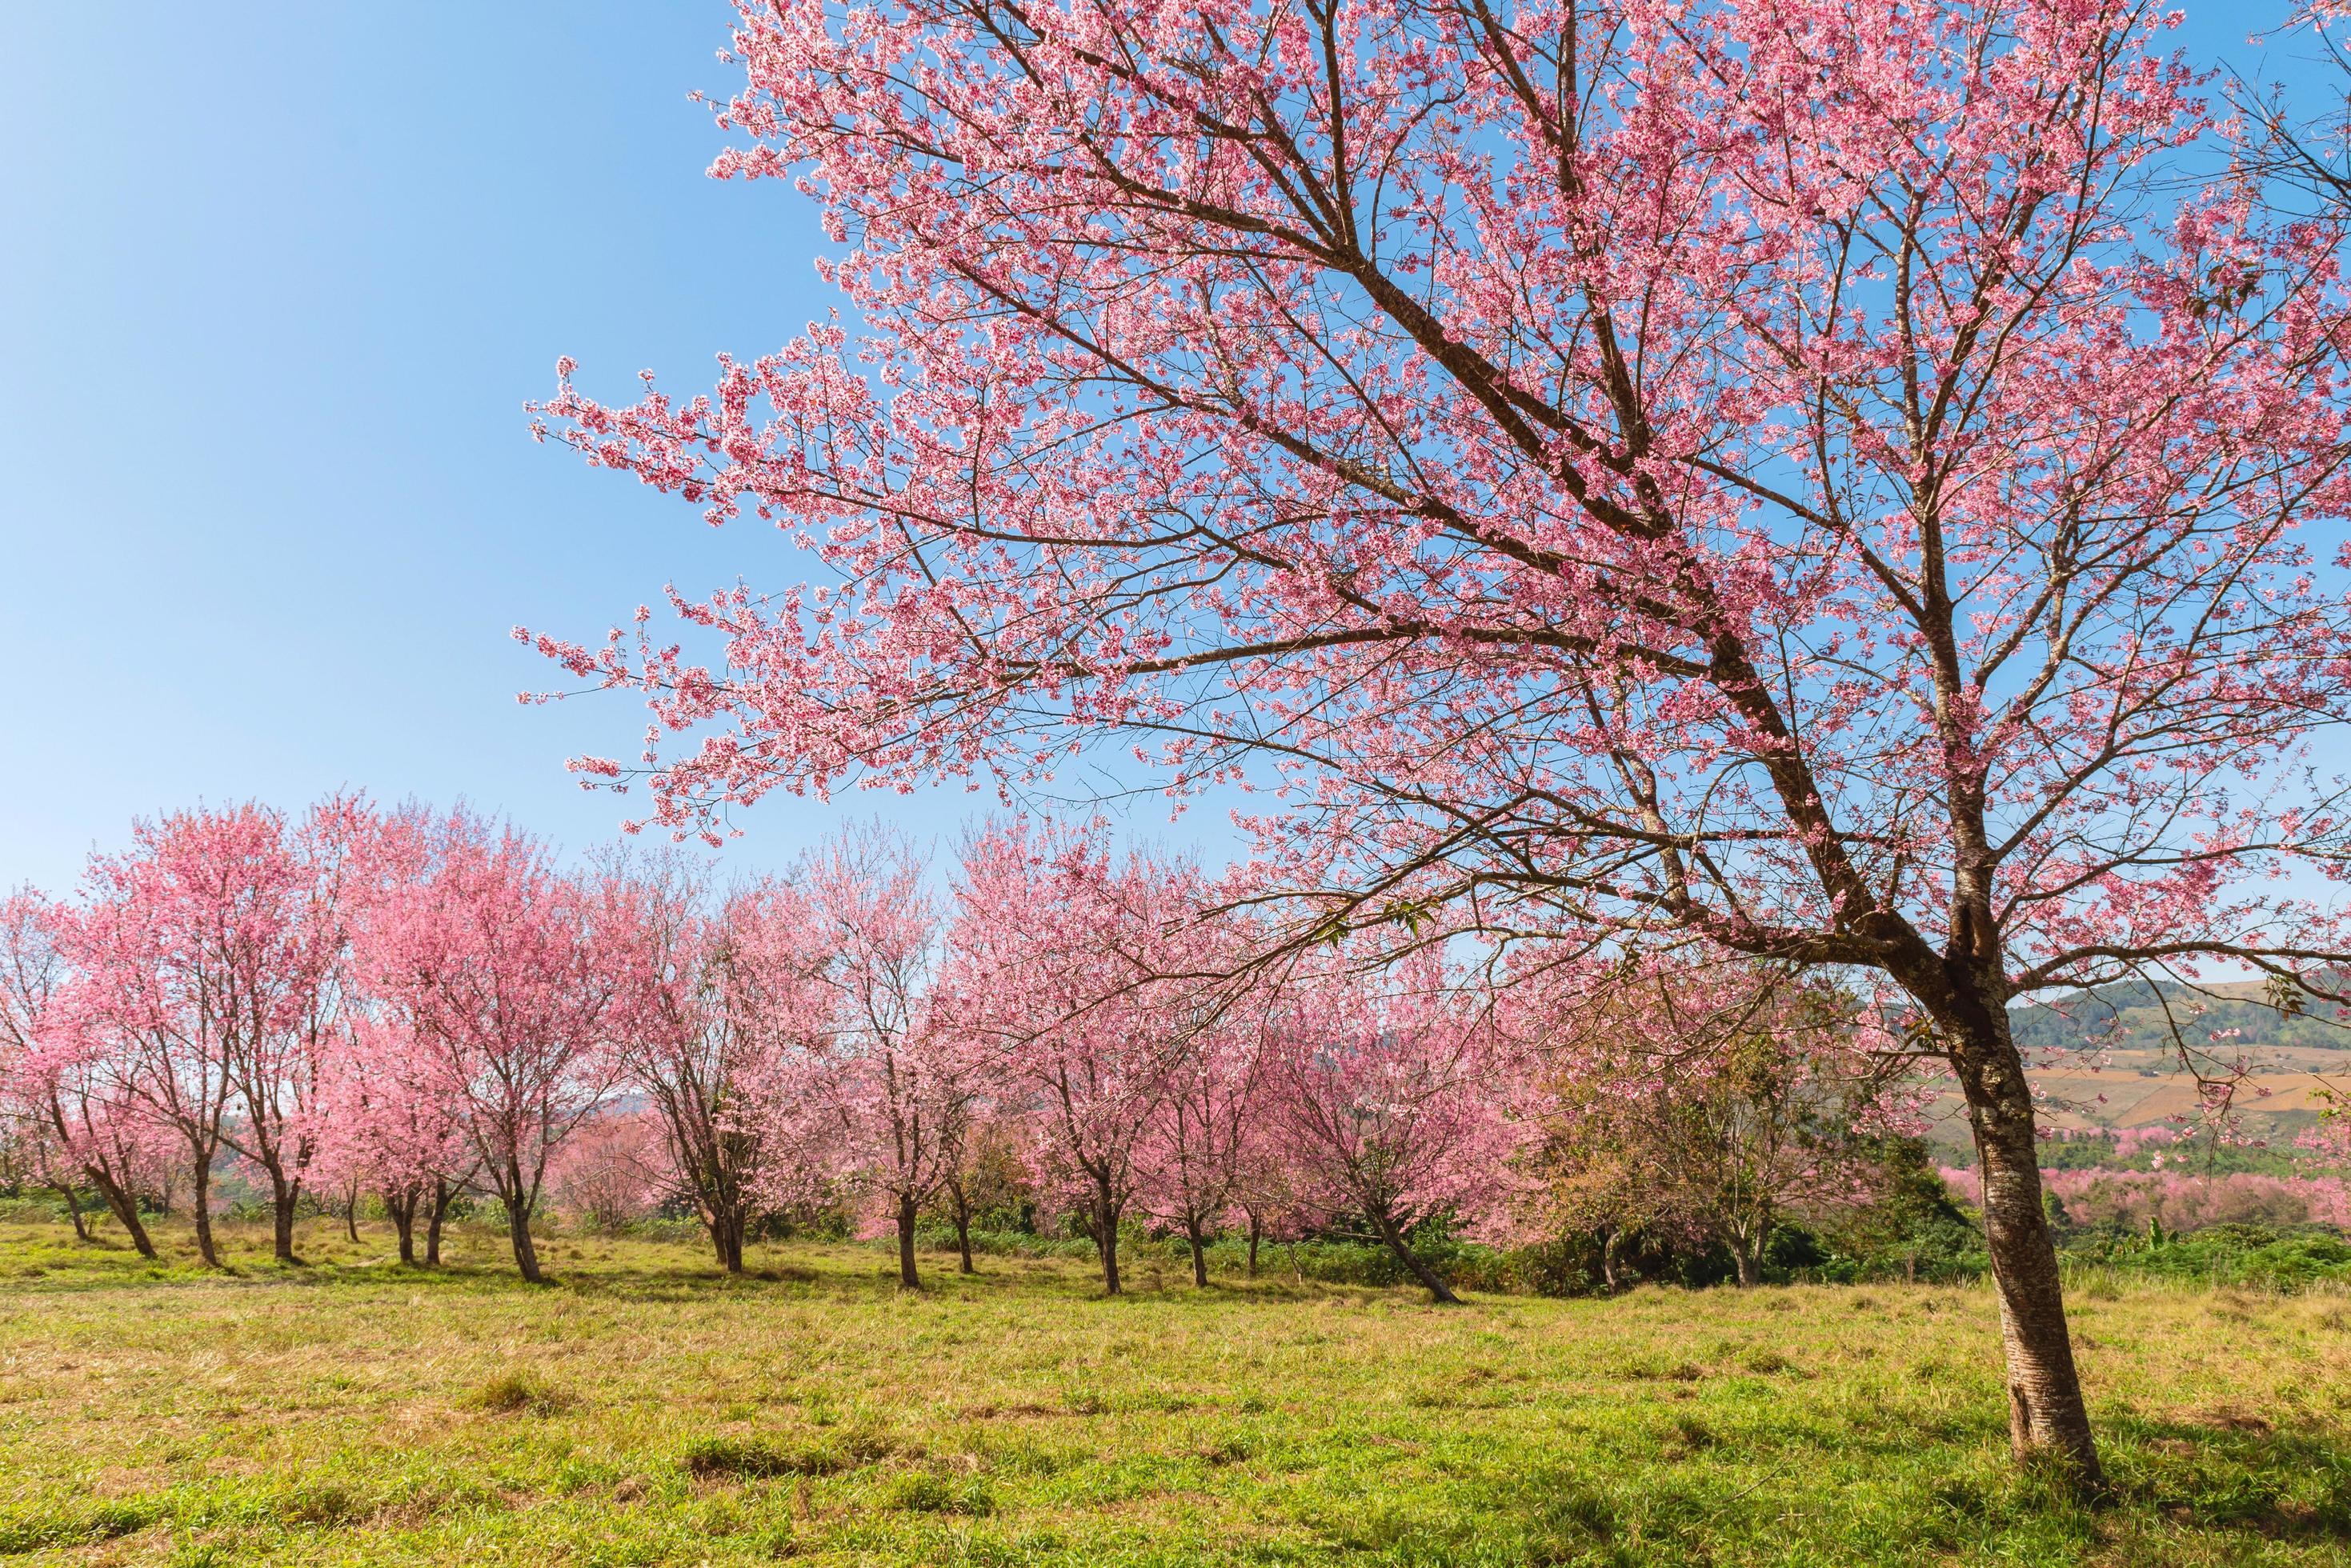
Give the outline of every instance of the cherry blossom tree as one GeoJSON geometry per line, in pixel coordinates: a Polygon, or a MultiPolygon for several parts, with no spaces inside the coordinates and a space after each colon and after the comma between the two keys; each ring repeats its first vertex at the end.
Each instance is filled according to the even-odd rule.
{"type": "Polygon", "coordinates": [[[358,884],[374,862],[376,815],[357,797],[336,794],[312,807],[298,823],[280,825],[295,885],[284,894],[288,929],[280,956],[282,997],[264,1026],[240,1040],[226,1064],[239,1114],[225,1127],[224,1140],[260,1171],[272,1194],[273,1245],[278,1262],[294,1262],[294,1226],[300,1195],[321,1135],[322,1082],[334,1058],[349,1051],[354,1013],[350,971],[350,928],[353,901],[370,891],[358,884]]]}
{"type": "Polygon", "coordinates": [[[542,845],[461,809],[431,826],[430,861],[402,895],[376,902],[358,940],[360,978],[401,1040],[413,1043],[416,1072],[433,1098],[450,1102],[480,1174],[504,1207],[517,1271],[531,1283],[542,1278],[530,1228],[554,1151],[606,1101],[622,1071],[613,1029],[627,1019],[627,990],[643,971],[640,917],[628,888],[611,877],[587,884],[559,872],[542,845]]]}
{"type": "Polygon", "coordinates": [[[826,1053],[834,996],[821,977],[826,961],[817,919],[801,890],[783,881],[761,880],[733,890],[714,911],[705,885],[674,862],[642,874],[645,953],[642,1014],[624,1039],[630,1085],[645,1096],[664,1128],[669,1179],[678,1196],[691,1203],[709,1234],[721,1268],[740,1273],[747,1233],[776,1204],[804,1194],[823,1159],[811,1149],[808,1128],[822,1116],[806,1064],[826,1053]]]}
{"type": "Polygon", "coordinates": [[[954,1167],[982,1084],[979,1048],[954,1006],[945,1005],[939,991],[943,915],[925,884],[926,862],[907,838],[877,825],[848,828],[817,850],[799,873],[826,959],[820,974],[832,994],[831,1058],[848,1148],[863,1185],[884,1201],[895,1229],[902,1288],[919,1289],[914,1241],[919,1211],[939,1192],[954,1167]]]}
{"type": "Polygon", "coordinates": [[[1041,778],[1092,744],[1134,748],[1176,790],[1239,782],[1275,793],[1259,826],[1272,867],[1311,903],[1301,932],[1424,911],[1564,935],[1696,933],[1734,951],[1873,976],[1957,1078],[1980,1145],[2014,1445],[2098,1472],[2039,1191],[2031,1080],[2006,1019],[2015,997],[2231,962],[2331,1005],[2351,942],[2333,901],[2280,892],[2341,873],[2336,787],[2299,766],[2312,735],[2351,713],[2351,618],[2329,578],[2346,511],[2338,213],[2273,219],[2251,168],[2230,172],[2196,72],[2163,53],[2169,16],[2148,0],[1582,1],[1517,8],[1207,0],[1171,11],[1081,0],[1044,15],[1006,0],[741,0],[720,176],[789,179],[820,201],[861,337],[829,321],[771,356],[724,364],[713,396],[601,404],[563,379],[543,429],[726,520],[747,509],[778,523],[821,564],[803,587],[674,599],[695,650],[615,632],[603,647],[538,639],[578,676],[646,695],[662,732],[696,737],[648,768],[655,817],[703,828],[769,791],[977,772],[1041,778]]]}
{"type": "Polygon", "coordinates": [[[315,1169],[327,1180],[375,1195],[395,1230],[399,1257],[405,1265],[418,1263],[416,1224],[423,1221],[423,1263],[438,1265],[443,1226],[452,1202],[470,1182],[479,1157],[465,1128],[465,1103],[441,1070],[441,1055],[423,1049],[413,1031],[397,1023],[365,1017],[353,1024],[349,1049],[329,1056],[319,1091],[315,1169]]]}
{"type": "Polygon", "coordinates": [[[156,1250],[139,1212],[139,1196],[149,1189],[159,1155],[153,1129],[125,1098],[119,1067],[104,1056],[99,1033],[80,1027],[73,1014],[73,976],[59,941],[71,919],[68,909],[30,888],[22,888],[0,901],[0,1105],[37,1147],[52,1180],[81,1181],[95,1189],[141,1257],[154,1258],[156,1250]]]}
{"type": "MultiPolygon", "coordinates": [[[[1246,1193],[1255,1127],[1264,1113],[1261,1102],[1270,1012],[1261,988],[1235,994],[1231,988],[1196,981],[1184,1002],[1198,1015],[1177,1058],[1169,1064],[1164,1104],[1147,1130],[1141,1152],[1140,1205],[1153,1219],[1183,1235],[1188,1244],[1196,1288],[1207,1285],[1207,1250],[1212,1230],[1246,1193]]],[[[1196,972],[1213,977],[1219,969],[1200,961],[1196,972]]],[[[1252,1231],[1250,1269],[1255,1270],[1255,1235],[1252,1231]]]]}
{"type": "Polygon", "coordinates": [[[282,1121],[255,1111],[251,1093],[286,1060],[285,1042],[301,1030],[319,973],[307,907],[308,880],[277,813],[250,803],[220,810],[200,809],[134,824],[131,852],[91,858],[82,907],[68,929],[68,952],[78,973],[79,1026],[95,1032],[120,1071],[120,1086],[143,1115],[176,1134],[186,1153],[196,1244],[206,1265],[220,1266],[209,1205],[214,1166],[225,1147],[263,1168],[272,1185],[276,1257],[291,1263],[293,1205],[299,1189],[282,1121]],[[230,1122],[242,1085],[244,1116],[230,1122]]]}
{"type": "Polygon", "coordinates": [[[554,1155],[550,1168],[550,1189],[558,1210],[607,1235],[619,1234],[632,1221],[643,1218],[658,1205],[666,1184],[664,1159],[665,1134],[657,1118],[640,1112],[607,1109],[587,1119],[554,1155]]]}
{"type": "Polygon", "coordinates": [[[1384,970],[1369,970],[1362,961],[1329,961],[1292,976],[1287,1013],[1269,1056],[1265,1101],[1298,1201],[1325,1227],[1364,1226],[1440,1303],[1458,1303],[1448,1283],[1410,1246],[1409,1232],[1423,1221],[1443,1218],[1499,1231],[1513,1202],[1514,1162],[1528,1130],[1510,1089],[1517,1069],[1479,999],[1446,972],[1441,959],[1426,949],[1384,970]]]}
{"type": "Polygon", "coordinates": [[[1078,1213],[1096,1245],[1107,1293],[1119,1294],[1118,1228],[1147,1175],[1147,1148],[1200,1021],[1180,989],[1188,968],[1176,938],[1201,909],[1197,872],[1141,854],[1113,857],[1101,829],[1013,824],[976,836],[962,856],[949,978],[967,1027],[989,1049],[1005,1092],[1031,1109],[1035,1175],[1042,1194],[1078,1213]]]}

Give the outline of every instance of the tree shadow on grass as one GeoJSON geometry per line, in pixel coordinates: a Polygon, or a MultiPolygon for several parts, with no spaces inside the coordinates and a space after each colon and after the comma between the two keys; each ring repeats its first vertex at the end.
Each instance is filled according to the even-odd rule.
{"type": "Polygon", "coordinates": [[[2198,1419],[2124,1418],[2108,1425],[2106,1463],[2116,1500],[2123,1506],[2148,1510],[2177,1524],[2252,1533],[2274,1541],[2351,1542],[2351,1445],[2339,1434],[2310,1427],[2276,1428],[2258,1415],[2221,1410],[2198,1419]]]}

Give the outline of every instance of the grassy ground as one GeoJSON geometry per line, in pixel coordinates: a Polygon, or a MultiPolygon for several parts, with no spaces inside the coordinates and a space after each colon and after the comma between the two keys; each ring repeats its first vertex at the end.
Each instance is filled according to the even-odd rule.
{"type": "Polygon", "coordinates": [[[928,1293],[902,1297],[884,1254],[858,1247],[773,1249],[728,1282],[690,1248],[559,1238],[547,1250],[555,1284],[530,1290],[499,1268],[496,1237],[463,1232],[449,1269],[402,1271],[380,1231],[355,1246],[322,1224],[303,1236],[308,1268],[277,1270],[257,1236],[237,1235],[228,1276],[74,1242],[60,1226],[0,1225],[0,1552],[16,1563],[712,1564],[795,1556],[821,1563],[2351,1563],[2351,1306],[2339,1295],[2267,1297],[2089,1279],[2076,1291],[2076,1329],[2116,1490],[2108,1507],[2083,1510],[2007,1462],[1990,1296],[1947,1287],[1636,1293],[1611,1302],[1492,1298],[1442,1311],[1406,1293],[1266,1281],[1194,1292],[1179,1269],[1143,1267],[1131,1297],[1102,1301],[1074,1264],[990,1259],[967,1281],[937,1260],[928,1293]]]}

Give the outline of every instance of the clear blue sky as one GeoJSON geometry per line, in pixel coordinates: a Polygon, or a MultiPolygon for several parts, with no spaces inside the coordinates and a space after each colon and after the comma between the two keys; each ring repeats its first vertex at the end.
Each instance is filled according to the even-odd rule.
{"type": "MultiPolygon", "coordinates": [[[[736,78],[716,59],[732,12],[714,0],[430,0],[377,7],[247,0],[215,5],[53,4],[11,5],[0,20],[0,625],[10,668],[0,686],[0,881],[68,887],[91,846],[117,846],[134,813],[254,795],[291,806],[343,784],[501,811],[576,849],[611,838],[625,803],[580,793],[561,765],[574,752],[629,753],[642,711],[620,697],[524,710],[512,698],[552,671],[507,636],[516,623],[591,638],[673,580],[690,591],[798,577],[787,547],[754,526],[708,531],[689,507],[530,441],[522,403],[549,390],[559,353],[581,359],[584,385],[617,393],[640,367],[698,390],[716,352],[769,349],[830,305],[810,265],[820,241],[810,209],[781,187],[726,185],[701,176],[720,139],[689,89],[728,90],[736,78]]],[[[747,867],[780,863],[841,812],[885,811],[920,831],[947,833],[975,802],[959,794],[855,796],[830,810],[775,797],[726,857],[747,867]]],[[[2231,47],[2272,9],[2189,0],[2191,47],[2231,47]]]]}

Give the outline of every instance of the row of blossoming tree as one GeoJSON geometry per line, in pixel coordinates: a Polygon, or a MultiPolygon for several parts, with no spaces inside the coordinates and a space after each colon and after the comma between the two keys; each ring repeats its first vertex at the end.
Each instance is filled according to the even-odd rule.
{"type": "Polygon", "coordinates": [[[532,1225],[551,1179],[565,1173],[607,1210],[650,1197],[692,1210],[730,1272],[763,1220],[820,1207],[853,1209],[896,1240],[903,1283],[917,1285],[917,1220],[947,1209],[970,1268],[968,1188],[987,1156],[1009,1147],[1049,1209],[1092,1238],[1107,1292],[1121,1290],[1120,1235],[1140,1220],[1186,1240],[1200,1285],[1216,1234],[1344,1231],[1384,1246],[1441,1302],[1454,1292],[1410,1241],[1432,1219],[1500,1236],[1592,1227],[1719,1238],[1748,1280],[1782,1206],[1860,1197],[1852,1136],[1885,1116],[1870,1028],[1834,995],[1742,964],[1660,966],[1498,954],[1517,983],[1497,987],[1426,944],[1387,952],[1346,941],[1270,968],[1248,903],[1183,859],[1114,851],[1102,831],[1008,825],[973,836],[945,894],[908,841],[875,827],[841,834],[785,874],[719,891],[682,859],[616,859],[568,870],[528,837],[467,812],[381,811],[340,797],[293,818],[253,805],[139,824],[129,852],[97,857],[70,903],[21,891],[0,908],[0,1091],[19,1150],[69,1199],[94,1189],[142,1254],[154,1251],[141,1202],[172,1175],[186,1185],[199,1252],[216,1265],[212,1183],[230,1161],[267,1195],[277,1259],[292,1263],[303,1194],[380,1203],[406,1262],[438,1262],[444,1218],[467,1190],[496,1202],[522,1275],[541,1278],[532,1225]]]}

